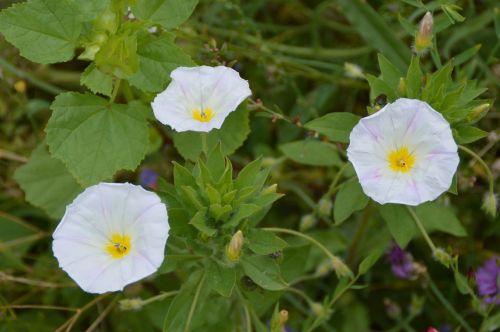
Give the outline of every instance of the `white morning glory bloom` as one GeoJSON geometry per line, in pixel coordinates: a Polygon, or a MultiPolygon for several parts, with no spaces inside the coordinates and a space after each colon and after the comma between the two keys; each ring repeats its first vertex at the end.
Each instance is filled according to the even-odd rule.
{"type": "Polygon", "coordinates": [[[233,112],[244,99],[251,95],[248,82],[240,77],[238,72],[228,67],[222,66],[213,67],[205,66],[197,67],[180,67],[171,72],[172,81],[166,89],[155,97],[152,106],[155,117],[162,123],[168,125],[178,132],[189,131],[208,132],[213,129],[219,129],[229,113],[233,112]]]}
{"type": "Polygon", "coordinates": [[[448,190],[451,184],[459,162],[456,143],[453,138],[449,123],[445,120],[441,114],[433,109],[426,103],[420,100],[401,98],[387,105],[379,111],[372,115],[361,119],[353,129],[350,135],[350,144],[347,151],[348,159],[352,162],[364,192],[374,200],[381,204],[390,203],[397,203],[409,205],[418,205],[424,202],[436,199],[439,195],[448,190]]]}
{"type": "Polygon", "coordinates": [[[53,252],[63,270],[85,291],[91,293],[102,293],[122,290],[127,285],[150,275],[156,271],[164,259],[164,251],[169,230],[167,209],[156,194],[145,190],[141,187],[127,183],[101,183],[88,188],[82,193],[67,207],[64,215],[53,235],[53,252]]]}

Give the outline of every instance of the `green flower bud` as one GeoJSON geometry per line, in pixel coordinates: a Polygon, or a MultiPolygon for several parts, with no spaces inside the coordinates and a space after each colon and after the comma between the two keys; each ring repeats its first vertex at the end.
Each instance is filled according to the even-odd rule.
{"type": "Polygon", "coordinates": [[[119,301],[119,306],[120,310],[125,311],[132,310],[136,311],[141,309],[143,305],[143,302],[141,298],[133,298],[129,299],[124,299],[119,301]]]}
{"type": "Polygon", "coordinates": [[[327,198],[322,198],[318,203],[318,211],[320,215],[328,218],[331,217],[332,207],[333,209],[333,204],[331,200],[327,198]]]}
{"type": "Polygon", "coordinates": [[[277,188],[277,184],[273,184],[263,189],[262,194],[276,193],[277,188]]]}
{"type": "Polygon", "coordinates": [[[433,253],[433,257],[439,262],[448,268],[449,268],[452,263],[453,263],[453,259],[452,256],[443,249],[441,248],[436,248],[433,253]]]}
{"type": "Polygon", "coordinates": [[[308,230],[312,228],[316,225],[318,220],[317,219],[314,215],[315,214],[307,214],[303,216],[302,217],[300,221],[299,228],[300,231],[304,231],[308,230]]]}
{"type": "Polygon", "coordinates": [[[414,47],[416,53],[420,55],[424,53],[431,46],[432,42],[433,18],[432,14],[428,11],[423,18],[420,23],[419,29],[416,34],[415,39],[415,43],[414,47]]]}
{"type": "Polygon", "coordinates": [[[347,62],[345,62],[344,65],[344,71],[346,76],[351,78],[360,79],[364,79],[365,77],[362,69],[359,65],[347,62]]]}
{"type": "Polygon", "coordinates": [[[352,277],[353,273],[352,272],[349,268],[339,257],[335,256],[334,256],[331,261],[332,266],[337,275],[338,278],[347,277],[352,277]]]}
{"type": "Polygon", "coordinates": [[[490,192],[486,195],[485,196],[484,201],[482,207],[487,213],[494,217],[496,216],[498,202],[498,198],[497,197],[493,192],[490,192]]]}
{"type": "Polygon", "coordinates": [[[406,89],[406,83],[405,78],[401,77],[399,81],[398,88],[398,93],[401,95],[406,95],[407,90],[406,89]]]}
{"type": "Polygon", "coordinates": [[[226,251],[226,255],[228,259],[232,262],[235,262],[239,261],[240,256],[244,241],[243,233],[239,229],[232,237],[227,247],[226,251]]]}

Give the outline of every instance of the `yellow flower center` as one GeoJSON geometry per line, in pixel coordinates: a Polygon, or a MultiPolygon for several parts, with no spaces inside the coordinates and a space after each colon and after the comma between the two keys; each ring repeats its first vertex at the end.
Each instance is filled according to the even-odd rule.
{"type": "Polygon", "coordinates": [[[402,146],[402,147],[396,150],[391,151],[388,155],[389,168],[395,172],[400,172],[405,173],[411,170],[415,164],[416,158],[415,156],[411,154],[406,146],[402,146]]]}
{"type": "Polygon", "coordinates": [[[126,235],[122,235],[118,233],[114,233],[111,238],[111,241],[107,244],[105,248],[108,253],[115,259],[122,258],[130,252],[131,246],[130,236],[126,235]]]}
{"type": "Polygon", "coordinates": [[[211,108],[206,108],[202,110],[196,109],[197,110],[193,110],[192,115],[193,119],[194,119],[200,122],[208,122],[213,118],[214,114],[214,113],[211,108]]]}

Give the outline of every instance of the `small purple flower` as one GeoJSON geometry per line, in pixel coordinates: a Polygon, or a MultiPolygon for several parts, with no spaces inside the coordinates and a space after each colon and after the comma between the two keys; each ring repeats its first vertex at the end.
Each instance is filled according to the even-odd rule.
{"type": "Polygon", "coordinates": [[[388,259],[391,265],[391,270],[395,276],[404,279],[412,279],[414,275],[414,263],[412,255],[408,253],[401,249],[398,245],[394,244],[389,251],[388,255],[388,259]]]}
{"type": "Polygon", "coordinates": [[[157,172],[153,170],[148,168],[143,168],[145,169],[142,169],[139,175],[139,181],[142,186],[146,188],[156,190],[158,186],[157,180],[158,178],[158,174],[157,172]]]}
{"type": "Polygon", "coordinates": [[[497,279],[500,272],[500,268],[497,263],[497,257],[493,257],[485,262],[484,265],[479,268],[476,274],[476,281],[478,289],[480,296],[484,296],[484,302],[488,304],[495,302],[500,305],[500,299],[497,299],[497,295],[499,294],[499,290],[497,282],[497,279]]]}

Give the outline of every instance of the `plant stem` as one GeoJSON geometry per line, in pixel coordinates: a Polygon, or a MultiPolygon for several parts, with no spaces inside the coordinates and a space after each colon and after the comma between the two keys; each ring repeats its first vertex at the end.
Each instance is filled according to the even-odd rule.
{"type": "Polygon", "coordinates": [[[473,332],[473,330],[469,325],[453,307],[446,299],[446,298],[437,287],[431,279],[429,283],[431,290],[436,297],[441,303],[462,327],[468,332],[473,332]]]}
{"type": "Polygon", "coordinates": [[[494,194],[494,178],[492,173],[489,167],[488,166],[480,156],[473,151],[466,147],[462,145],[458,145],[458,148],[463,151],[467,153],[479,162],[483,167],[487,175],[489,183],[489,190],[490,194],[494,194]]]}
{"type": "Polygon", "coordinates": [[[371,212],[373,204],[370,199],[362,214],[360,223],[357,227],[355,232],[354,237],[348,249],[347,254],[347,258],[346,260],[349,265],[354,262],[354,254],[357,248],[358,244],[362,239],[366,229],[370,220],[371,212]]]}
{"type": "Polygon", "coordinates": [[[206,158],[207,156],[208,158],[208,152],[207,137],[207,133],[201,133],[201,139],[202,147],[202,151],[206,158]]]}
{"type": "Polygon", "coordinates": [[[118,296],[115,296],[115,297],[102,312],[93,323],[89,326],[85,332],[91,332],[95,330],[98,326],[104,319],[115,305],[118,299],[118,296]]]}
{"type": "Polygon", "coordinates": [[[416,225],[422,235],[428,244],[434,254],[435,250],[436,252],[436,247],[431,239],[428,234],[419,218],[412,208],[410,206],[406,206],[408,211],[415,222],[416,225]]]}
{"type": "Polygon", "coordinates": [[[273,227],[265,227],[267,228],[263,228],[263,230],[272,231],[270,232],[284,233],[294,235],[302,238],[310,242],[315,245],[320,249],[331,259],[336,259],[338,258],[325,247],[325,246],[315,239],[305,234],[293,230],[281,228],[273,227]]]}
{"type": "Polygon", "coordinates": [[[116,80],[112,93],[111,97],[110,98],[110,104],[112,104],[115,100],[118,94],[120,88],[121,80],[122,79],[117,79],[119,80],[116,80]]]}
{"type": "Polygon", "coordinates": [[[60,88],[45,82],[18,68],[6,60],[0,57],[0,67],[1,67],[17,76],[18,77],[24,79],[42,90],[51,94],[56,95],[66,91],[60,88]]]}
{"type": "Polygon", "coordinates": [[[252,332],[252,324],[250,312],[247,306],[247,303],[243,295],[238,287],[235,287],[235,290],[237,294],[241,301],[244,312],[247,329],[247,332],[252,332]]]}
{"type": "Polygon", "coordinates": [[[201,278],[197,288],[189,311],[184,330],[184,332],[189,332],[191,321],[193,317],[197,304],[200,293],[205,281],[206,275],[206,273],[204,273],[201,278]]]}
{"type": "Polygon", "coordinates": [[[178,291],[170,291],[172,292],[167,292],[159,294],[142,301],[142,304],[143,306],[154,302],[163,300],[169,297],[177,295],[180,292],[178,291]]]}
{"type": "Polygon", "coordinates": [[[329,187],[328,191],[327,192],[323,197],[325,197],[329,198],[336,191],[338,182],[339,182],[342,175],[348,167],[351,164],[348,162],[346,162],[338,171],[329,187]]]}

